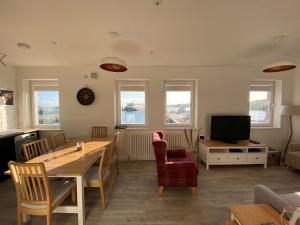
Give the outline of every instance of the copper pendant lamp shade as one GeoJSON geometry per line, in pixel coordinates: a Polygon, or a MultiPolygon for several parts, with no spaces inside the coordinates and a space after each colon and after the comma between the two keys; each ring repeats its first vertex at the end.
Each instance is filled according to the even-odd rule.
{"type": "Polygon", "coordinates": [[[287,60],[280,60],[282,61],[277,61],[263,68],[263,72],[269,73],[276,72],[281,72],[297,68],[295,62],[287,60]]]}
{"type": "MultiPolygon", "coordinates": [[[[115,42],[113,42],[113,56],[110,57],[106,57],[101,60],[100,68],[107,71],[112,72],[123,72],[127,71],[127,65],[125,61],[120,58],[114,56],[115,48],[115,42]]],[[[114,32],[111,32],[110,34],[114,41],[118,36],[118,33],[114,32]]]]}
{"type": "Polygon", "coordinates": [[[123,72],[127,71],[127,66],[125,61],[117,57],[106,57],[102,59],[101,62],[100,68],[107,71],[114,72],[123,72]]]}
{"type": "MultiPolygon", "coordinates": [[[[263,68],[263,72],[268,73],[281,72],[291,70],[296,68],[296,63],[293,61],[285,59],[280,59],[268,65],[263,68]]],[[[277,45],[278,46],[285,38],[286,40],[286,36],[282,35],[281,35],[274,37],[274,41],[277,45]]]]}

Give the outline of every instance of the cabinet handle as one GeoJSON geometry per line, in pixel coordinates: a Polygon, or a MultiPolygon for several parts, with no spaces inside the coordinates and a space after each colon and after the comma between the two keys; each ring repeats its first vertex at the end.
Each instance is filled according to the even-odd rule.
{"type": "Polygon", "coordinates": [[[240,158],[237,158],[238,161],[240,158]]]}
{"type": "Polygon", "coordinates": [[[217,158],[217,160],[220,160],[220,158],[217,158]]]}

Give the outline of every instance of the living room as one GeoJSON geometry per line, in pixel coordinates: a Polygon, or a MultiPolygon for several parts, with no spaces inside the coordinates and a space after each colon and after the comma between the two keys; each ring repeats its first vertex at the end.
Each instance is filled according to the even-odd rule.
{"type": "MultiPolygon", "coordinates": [[[[0,1],[0,23],[3,31],[0,38],[0,87],[3,93],[13,93],[13,104],[0,104],[0,130],[2,134],[28,129],[38,130],[40,138],[48,138],[59,131],[64,131],[67,139],[90,136],[93,125],[107,127],[108,137],[119,131],[118,158],[120,173],[116,178],[115,191],[111,194],[107,194],[107,211],[100,210],[98,192],[87,190],[85,224],[225,224],[231,219],[229,205],[253,204],[255,185],[264,184],[280,195],[300,191],[299,171],[285,168],[285,151],[287,144],[300,143],[300,118],[297,113],[286,115],[282,110],[283,105],[296,108],[300,103],[300,81],[298,63],[299,57],[298,2],[292,0],[284,1],[275,0],[242,2],[234,0],[224,2],[200,0],[182,1],[176,0],[148,1],[94,1],[87,3],[78,1],[42,2],[0,1]],[[260,165],[227,165],[211,166],[209,170],[199,156],[200,140],[193,156],[199,170],[197,196],[192,196],[189,188],[173,187],[165,188],[161,196],[157,196],[158,187],[154,152],[152,148],[151,137],[153,131],[163,130],[167,137],[169,147],[190,147],[186,140],[185,130],[193,129],[194,143],[200,135],[206,140],[211,139],[211,119],[213,115],[250,115],[252,121],[249,138],[281,153],[281,165],[264,167],[260,165]],[[59,93],[53,101],[59,109],[59,121],[52,124],[39,124],[39,104],[34,93],[45,90],[59,93]],[[129,114],[138,115],[133,110],[142,111],[142,120],[129,116],[124,123],[122,96],[121,92],[142,92],[133,104],[140,105],[142,109],[128,109],[129,114]],[[126,72],[112,72],[101,68],[102,59],[113,55],[126,62],[126,72]],[[267,93],[262,115],[255,113],[249,96],[258,92],[267,93]],[[274,62],[283,60],[297,67],[290,70],[275,72],[263,72],[264,68],[274,62]],[[92,91],[87,94],[95,97],[89,103],[80,102],[81,89],[92,91]],[[168,93],[179,91],[180,95],[171,97],[168,104],[168,93]],[[291,125],[294,132],[290,141],[291,125]],[[171,107],[176,107],[176,113],[172,112],[171,107]],[[187,101],[182,97],[188,93],[187,101]]],[[[1,197],[1,217],[6,224],[16,224],[16,196],[10,177],[6,175],[6,179],[0,183],[1,197]],[[9,197],[2,194],[9,193],[9,197]]],[[[53,224],[77,224],[77,217],[73,214],[53,214],[53,224]]],[[[33,216],[29,224],[45,224],[44,220],[33,216]]],[[[123,101],[131,108],[132,95],[123,101]]],[[[90,97],[83,94],[82,99],[90,97]]]]}

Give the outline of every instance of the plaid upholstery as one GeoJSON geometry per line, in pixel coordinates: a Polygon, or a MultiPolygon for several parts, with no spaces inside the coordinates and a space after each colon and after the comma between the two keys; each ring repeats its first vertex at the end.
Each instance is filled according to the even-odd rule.
{"type": "Polygon", "coordinates": [[[198,170],[197,166],[193,160],[192,152],[182,148],[180,149],[167,150],[167,142],[163,139],[164,135],[161,131],[157,131],[152,133],[152,142],[154,149],[156,160],[157,171],[158,183],[159,186],[184,186],[197,187],[197,180],[198,170]]]}

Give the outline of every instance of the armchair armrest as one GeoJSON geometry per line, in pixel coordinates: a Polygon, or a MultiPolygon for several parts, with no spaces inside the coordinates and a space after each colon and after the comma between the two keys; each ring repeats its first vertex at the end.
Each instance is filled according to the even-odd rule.
{"type": "Polygon", "coordinates": [[[182,158],[186,156],[186,152],[185,149],[181,148],[183,149],[178,149],[168,150],[167,153],[167,158],[182,158]]]}
{"type": "Polygon", "coordinates": [[[272,207],[279,212],[282,212],[285,207],[289,205],[282,197],[275,193],[267,187],[263,185],[257,185],[255,186],[254,195],[254,203],[257,204],[261,204],[263,203],[268,204],[272,207]]]}
{"type": "Polygon", "coordinates": [[[165,167],[166,165],[166,169],[171,170],[176,170],[180,169],[181,170],[188,169],[190,169],[188,170],[193,169],[197,170],[197,168],[194,162],[190,161],[178,161],[172,162],[172,161],[170,162],[166,162],[165,167]]]}

